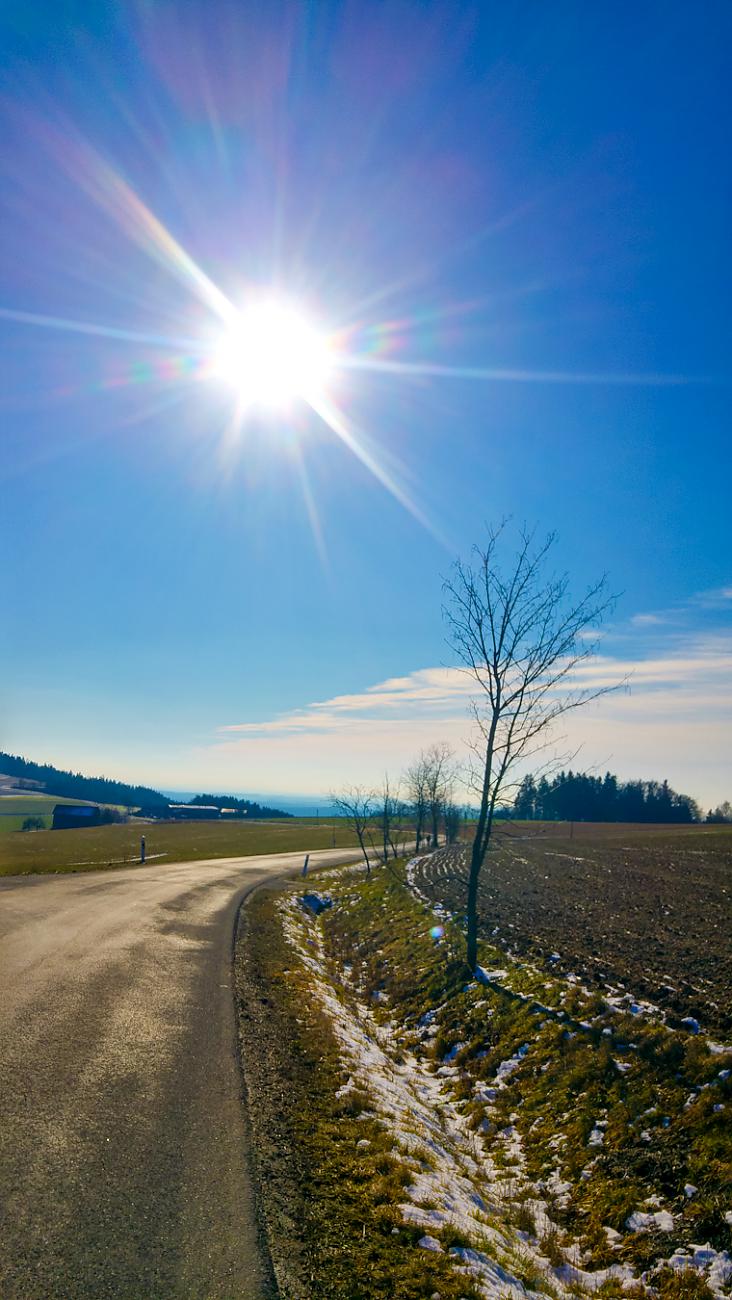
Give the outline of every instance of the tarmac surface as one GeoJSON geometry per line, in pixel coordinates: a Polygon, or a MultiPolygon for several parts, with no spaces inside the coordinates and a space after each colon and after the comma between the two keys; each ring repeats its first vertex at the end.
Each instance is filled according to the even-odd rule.
{"type": "MultiPolygon", "coordinates": [[[[298,869],[303,853],[163,865],[73,875],[10,877],[0,879],[0,1298],[10,1300],[263,1300],[276,1294],[255,1211],[248,1128],[238,1059],[232,984],[232,943],[238,909],[244,895],[262,881],[298,869]]],[[[357,860],[357,852],[330,850],[311,853],[311,865],[357,860]]]]}

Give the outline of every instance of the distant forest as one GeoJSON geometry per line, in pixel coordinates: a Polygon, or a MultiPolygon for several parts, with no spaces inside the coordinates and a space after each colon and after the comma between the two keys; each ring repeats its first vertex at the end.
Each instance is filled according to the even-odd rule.
{"type": "MultiPolygon", "coordinates": [[[[47,794],[91,802],[119,805],[129,808],[145,807],[147,809],[168,808],[170,800],[160,792],[144,786],[136,786],[103,777],[90,777],[57,768],[48,764],[38,764],[21,757],[0,752],[0,773],[21,780],[39,783],[47,794]]],[[[229,796],[198,795],[189,801],[193,805],[215,805],[219,807],[235,808],[252,819],[291,816],[285,812],[250,801],[229,796]]]]}
{"type": "Polygon", "coordinates": [[[619,782],[617,777],[608,772],[602,777],[563,771],[552,779],[527,777],[520,784],[512,814],[519,819],[604,822],[669,823],[693,823],[701,820],[700,810],[693,798],[673,790],[667,782],[645,781],[619,782]]]}

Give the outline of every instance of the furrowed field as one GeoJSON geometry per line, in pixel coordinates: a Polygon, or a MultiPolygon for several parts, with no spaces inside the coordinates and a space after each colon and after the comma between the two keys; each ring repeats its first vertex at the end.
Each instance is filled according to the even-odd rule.
{"type": "MultiPolygon", "coordinates": [[[[732,906],[732,826],[647,826],[612,824],[523,823],[500,829],[483,869],[480,892],[481,936],[514,954],[541,960],[558,973],[573,973],[596,985],[627,989],[654,1002],[671,1015],[696,1017],[706,1027],[727,1030],[732,1026],[732,906]]],[[[467,848],[460,845],[422,863],[418,883],[427,895],[457,913],[464,906],[467,848]]]]}
{"type": "Polygon", "coordinates": [[[18,831],[0,836],[0,876],[35,873],[82,871],[139,864],[141,834],[146,838],[146,857],[149,862],[175,862],[343,847],[350,847],[355,841],[345,822],[295,818],[280,821],[242,822],[211,821],[115,824],[78,830],[23,832],[18,831]]]}

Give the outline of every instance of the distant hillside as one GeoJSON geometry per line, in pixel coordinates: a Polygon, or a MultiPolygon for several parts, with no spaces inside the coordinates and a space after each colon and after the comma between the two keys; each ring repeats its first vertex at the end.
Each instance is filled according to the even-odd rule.
{"type": "Polygon", "coordinates": [[[188,801],[190,805],[215,806],[219,808],[235,809],[253,819],[270,818],[290,818],[292,814],[248,800],[228,795],[219,795],[201,794],[195,796],[188,801]]]}
{"type": "MultiPolygon", "coordinates": [[[[92,802],[119,805],[129,808],[167,809],[171,800],[157,790],[142,786],[136,786],[103,777],[90,777],[57,768],[48,764],[38,764],[21,757],[0,752],[0,772],[38,793],[92,802]]],[[[237,810],[251,819],[278,818],[291,817],[289,813],[249,800],[228,795],[199,794],[187,801],[192,805],[214,806],[237,810]]]]}
{"type": "Polygon", "coordinates": [[[25,781],[38,782],[48,794],[101,803],[116,804],[127,807],[168,805],[168,801],[160,792],[143,786],[134,786],[104,777],[89,777],[59,769],[49,764],[38,764],[21,757],[0,752],[0,772],[25,781]]]}

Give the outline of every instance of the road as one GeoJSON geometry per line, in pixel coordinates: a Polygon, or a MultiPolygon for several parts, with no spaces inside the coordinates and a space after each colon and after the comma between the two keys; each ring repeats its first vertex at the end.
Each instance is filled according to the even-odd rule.
{"type": "MultiPolygon", "coordinates": [[[[0,879],[0,1297],[4,1300],[175,1300],[261,1300],[274,1294],[266,1253],[258,1234],[250,1176],[247,1124],[237,1057],[231,962],[233,928],[242,896],[260,881],[297,867],[302,853],[55,876],[0,879]]],[[[311,865],[357,859],[358,854],[336,850],[311,853],[311,865]]]]}

